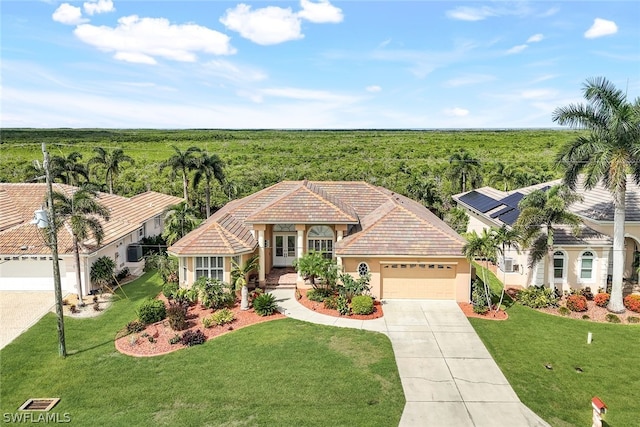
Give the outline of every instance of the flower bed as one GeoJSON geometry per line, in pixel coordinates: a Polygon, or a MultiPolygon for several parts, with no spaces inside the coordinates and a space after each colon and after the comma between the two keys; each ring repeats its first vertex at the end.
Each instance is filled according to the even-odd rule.
{"type": "Polygon", "coordinates": [[[336,317],[340,317],[357,320],[369,320],[382,317],[384,313],[380,301],[374,301],[374,312],[367,315],[357,315],[353,314],[348,316],[341,316],[337,310],[325,308],[323,302],[317,302],[309,300],[306,296],[308,290],[302,289],[299,290],[301,297],[298,301],[300,304],[311,310],[318,312],[318,313],[336,317]]]}

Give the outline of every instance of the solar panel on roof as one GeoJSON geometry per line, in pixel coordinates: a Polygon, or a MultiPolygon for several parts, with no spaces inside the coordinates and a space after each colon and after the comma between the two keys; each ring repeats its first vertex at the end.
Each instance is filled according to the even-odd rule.
{"type": "Polygon", "coordinates": [[[505,214],[510,211],[514,209],[514,208],[510,206],[507,206],[495,212],[490,215],[491,218],[495,218],[505,214]]]}
{"type": "Polygon", "coordinates": [[[516,192],[500,200],[500,202],[504,204],[513,208],[516,208],[518,204],[522,199],[524,196],[522,193],[516,192]]]}
{"type": "Polygon", "coordinates": [[[517,220],[520,213],[519,209],[514,209],[510,211],[499,217],[500,220],[505,223],[512,226],[516,221],[517,220]]]}
{"type": "Polygon", "coordinates": [[[497,207],[503,203],[497,201],[490,197],[489,197],[474,190],[460,197],[459,200],[477,210],[482,213],[485,213],[497,207]]]}

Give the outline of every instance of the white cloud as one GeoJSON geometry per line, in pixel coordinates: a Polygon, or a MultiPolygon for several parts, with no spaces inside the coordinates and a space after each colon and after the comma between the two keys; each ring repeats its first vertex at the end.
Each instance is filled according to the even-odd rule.
{"type": "Polygon", "coordinates": [[[446,87],[457,87],[471,85],[475,85],[484,83],[496,80],[496,77],[492,75],[467,75],[453,78],[445,82],[444,85],[446,87]]]}
{"type": "Polygon", "coordinates": [[[86,24],[80,25],[74,30],[74,34],[84,42],[106,52],[114,52],[115,59],[146,64],[154,64],[158,57],[176,61],[191,62],[197,59],[196,52],[201,52],[217,55],[225,55],[234,54],[235,50],[230,44],[230,38],[222,33],[194,24],[175,25],[163,18],[140,18],[135,15],[119,18],[117,27],[97,26],[86,24]]]}
{"type": "Polygon", "coordinates": [[[452,10],[447,11],[446,14],[449,18],[458,20],[469,21],[478,21],[483,20],[489,17],[497,15],[495,11],[488,7],[475,7],[459,6],[452,10]]]}
{"type": "Polygon", "coordinates": [[[208,62],[204,65],[203,70],[206,74],[211,75],[228,80],[236,82],[253,82],[265,80],[267,76],[264,72],[260,70],[238,65],[226,60],[217,59],[208,62]]]}
{"type": "Polygon", "coordinates": [[[306,0],[301,0],[300,4],[303,9],[298,14],[299,17],[314,23],[339,23],[343,21],[343,17],[342,10],[330,4],[328,0],[320,0],[319,4],[306,0]]]}
{"type": "Polygon", "coordinates": [[[271,45],[293,40],[300,39],[304,37],[301,31],[301,22],[299,17],[289,8],[283,8],[271,6],[265,8],[257,9],[252,11],[251,6],[244,4],[240,4],[232,9],[227,9],[224,16],[219,21],[230,30],[238,32],[243,37],[261,45],[271,45]]]}
{"type": "Polygon", "coordinates": [[[584,33],[584,37],[590,39],[610,35],[617,33],[618,28],[615,22],[599,18],[595,18],[592,26],[584,33]]]}
{"type": "Polygon", "coordinates": [[[517,45],[509,49],[506,53],[509,54],[516,54],[521,52],[525,50],[528,46],[529,45],[523,44],[521,45],[517,45]]]}
{"type": "Polygon", "coordinates": [[[463,108],[455,107],[454,108],[450,108],[443,111],[445,115],[453,117],[464,117],[468,115],[469,114],[469,110],[463,108]]]}
{"type": "Polygon", "coordinates": [[[376,93],[382,91],[382,89],[380,86],[376,85],[370,85],[365,88],[366,91],[372,93],[376,93]]]}
{"type": "Polygon", "coordinates": [[[52,19],[57,22],[68,25],[76,25],[87,22],[89,21],[87,19],[82,17],[82,12],[80,7],[76,7],[71,5],[67,3],[63,3],[56,9],[52,15],[52,19]]]}
{"type": "Polygon", "coordinates": [[[357,98],[349,96],[336,94],[326,91],[295,88],[269,88],[260,90],[260,94],[267,96],[309,101],[318,101],[329,102],[348,103],[353,102],[357,100],[357,98]]]}
{"type": "Polygon", "coordinates": [[[542,41],[544,38],[543,34],[539,33],[533,35],[527,39],[527,43],[531,43],[538,42],[542,41]]]}
{"type": "Polygon", "coordinates": [[[84,11],[89,15],[111,12],[116,11],[112,0],[92,0],[83,4],[84,11]]]}

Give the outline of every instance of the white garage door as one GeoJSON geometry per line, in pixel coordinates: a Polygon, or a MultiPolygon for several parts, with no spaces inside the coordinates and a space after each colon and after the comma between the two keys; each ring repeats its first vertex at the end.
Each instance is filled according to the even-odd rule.
{"type": "Polygon", "coordinates": [[[437,299],[456,300],[456,265],[448,264],[429,263],[423,264],[404,263],[381,264],[382,278],[382,298],[415,299],[437,299]]]}
{"type": "MultiPolygon", "coordinates": [[[[0,290],[8,290],[39,291],[44,290],[51,291],[54,289],[53,282],[53,268],[52,261],[46,256],[39,256],[19,257],[7,257],[0,261],[0,290]]],[[[62,288],[66,290],[66,282],[65,277],[66,271],[64,259],[58,264],[60,265],[62,288]]]]}

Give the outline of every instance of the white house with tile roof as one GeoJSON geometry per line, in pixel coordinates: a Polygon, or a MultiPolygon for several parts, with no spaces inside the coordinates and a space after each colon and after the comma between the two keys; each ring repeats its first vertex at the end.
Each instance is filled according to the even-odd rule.
{"type": "MultiPolygon", "coordinates": [[[[575,236],[569,228],[562,226],[555,228],[554,243],[555,252],[554,261],[554,285],[562,291],[590,287],[594,293],[600,288],[605,288],[611,277],[612,265],[613,203],[611,193],[600,183],[592,190],[586,190],[580,179],[575,190],[583,199],[570,206],[569,210],[579,216],[582,221],[579,234],[575,236]]],[[[518,202],[526,195],[537,189],[545,189],[562,183],[560,179],[507,192],[485,187],[452,196],[459,206],[469,215],[468,231],[481,232],[482,229],[490,227],[513,226],[519,215],[518,202]]],[[[637,268],[640,264],[640,187],[633,182],[632,178],[628,176],[626,200],[625,241],[625,262],[624,277],[627,283],[624,291],[629,293],[638,282],[637,268]]],[[[506,274],[506,284],[524,286],[543,284],[546,258],[531,269],[527,267],[527,251],[518,254],[515,250],[509,250],[504,257],[498,260],[498,274],[501,279],[506,274]]]]}
{"type": "MultiPolygon", "coordinates": [[[[31,223],[35,211],[45,206],[46,184],[30,183],[0,183],[0,290],[53,290],[53,280],[51,251],[45,241],[43,232],[31,223]]],[[[110,221],[100,221],[104,231],[104,237],[99,247],[92,238],[80,243],[81,274],[84,294],[91,290],[89,275],[92,264],[97,259],[105,255],[111,257],[115,262],[117,271],[128,268],[134,273],[140,272],[144,262],[138,259],[138,248],[131,246],[137,243],[144,237],[160,235],[163,230],[163,219],[161,214],[166,207],[181,202],[181,198],[149,191],[130,198],[104,193],[98,193],[98,201],[110,211],[110,221]]],[[[72,235],[67,227],[61,227],[58,236],[58,246],[62,288],[66,291],[73,292],[77,290],[72,235]]],[[[70,196],[78,188],[68,185],[55,183],[53,190],[70,196]]]]}
{"type": "MultiPolygon", "coordinates": [[[[215,277],[225,281],[230,281],[231,259],[242,261],[255,253],[259,255],[260,263],[258,278],[262,284],[273,268],[292,266],[293,261],[311,250],[321,251],[328,257],[334,258],[344,271],[354,275],[371,273],[372,294],[379,298],[421,298],[446,299],[468,302],[470,294],[470,265],[461,252],[465,241],[458,234],[419,203],[385,189],[363,182],[315,182],[306,181],[284,181],[241,199],[230,202],[197,228],[170,247],[167,251],[180,258],[180,282],[188,287],[200,276],[215,277]]],[[[300,278],[297,284],[304,286],[300,278]]]]}

